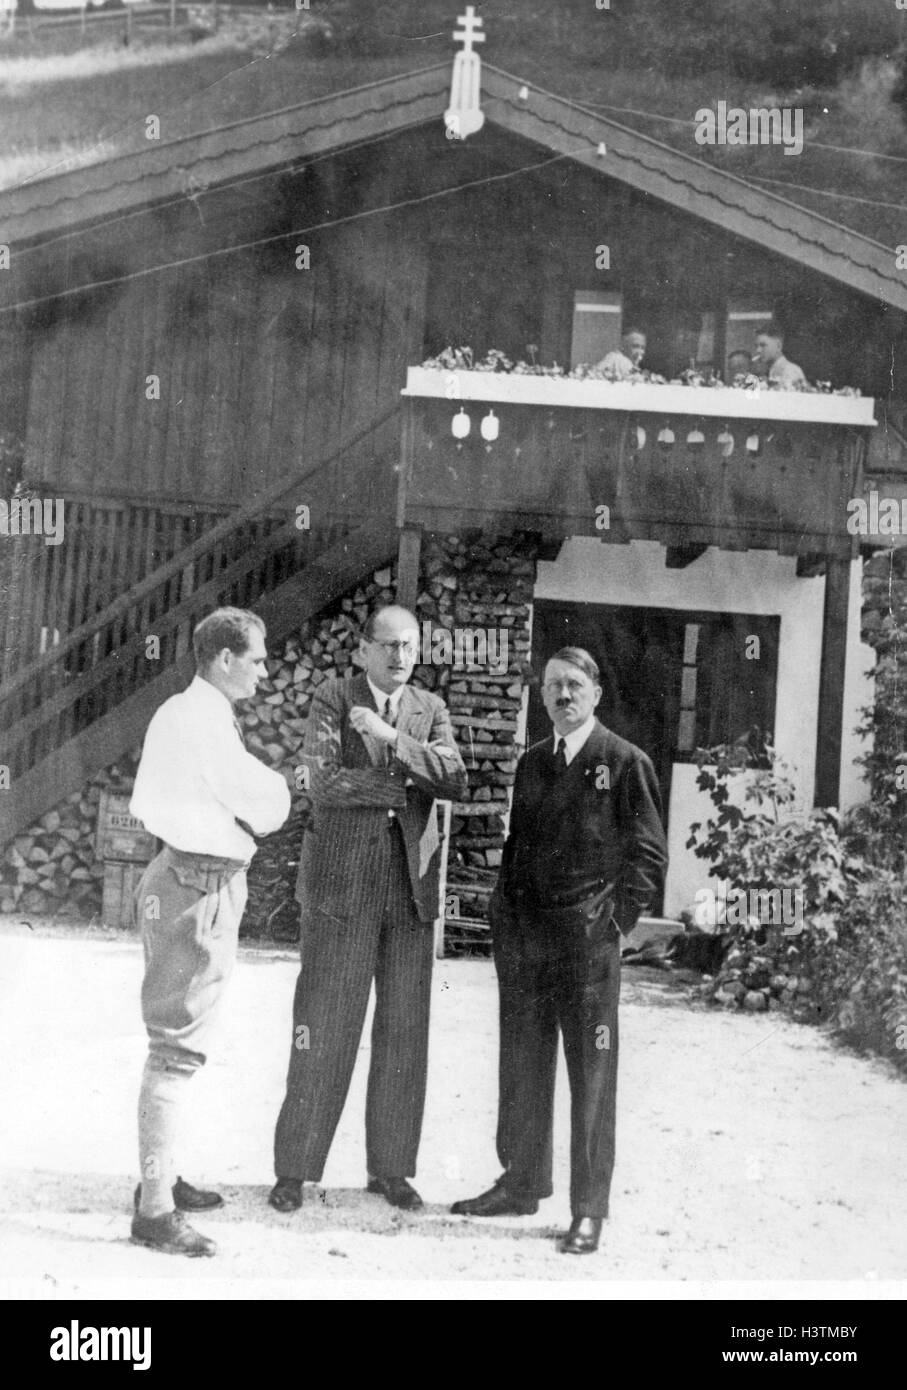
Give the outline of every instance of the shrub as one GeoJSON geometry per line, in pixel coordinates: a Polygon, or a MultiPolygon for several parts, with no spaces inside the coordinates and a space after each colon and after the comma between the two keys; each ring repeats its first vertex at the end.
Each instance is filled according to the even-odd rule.
{"type": "Polygon", "coordinates": [[[751,744],[698,751],[698,788],[708,793],[717,814],[706,822],[693,824],[687,845],[710,864],[709,873],[739,891],[799,893],[800,911],[794,924],[764,919],[761,914],[725,919],[727,951],[718,975],[705,986],[706,995],[721,1004],[756,1009],[782,1007],[801,1020],[834,1024],[853,1044],[886,1055],[907,1071],[907,907],[901,842],[893,849],[889,806],[877,804],[861,809],[843,823],[834,808],[817,809],[804,819],[794,817],[795,790],[790,771],[769,743],[755,739],[751,744]]]}

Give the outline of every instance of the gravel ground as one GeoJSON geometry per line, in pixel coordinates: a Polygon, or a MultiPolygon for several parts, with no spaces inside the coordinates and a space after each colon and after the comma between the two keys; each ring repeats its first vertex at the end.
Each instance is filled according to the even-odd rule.
{"type": "Polygon", "coordinates": [[[6,1063],[0,1083],[0,1295],[33,1297],[344,1296],[380,1297],[405,1288],[422,1297],[458,1297],[480,1280],[491,1298],[516,1285],[525,1294],[545,1283],[549,1297],[608,1297],[645,1283],[649,1296],[704,1296],[736,1286],[817,1295],[833,1281],[851,1281],[864,1297],[886,1296],[907,1268],[904,1138],[907,1128],[907,1089],[885,1065],[838,1051],[820,1032],[771,1016],[716,1013],[690,1005],[682,989],[628,968],[623,988],[618,1154],[610,1220],[597,1256],[576,1260],[558,1254],[555,1238],[568,1222],[568,1094],[563,1066],[557,1091],[555,1194],[534,1217],[475,1221],[449,1216],[450,1202],[483,1189],[498,1173],[493,1144],[496,1095],[496,984],[488,961],[444,961],[436,969],[428,1098],[417,1183],[427,1205],[420,1215],[401,1214],[364,1190],[364,1091],[368,1057],[368,1024],[348,1101],[321,1186],[308,1188],[302,1212],[286,1218],[268,1208],[273,1125],[282,1095],[297,958],[292,951],[243,947],[212,1060],[197,1080],[181,1171],[190,1180],[219,1186],[228,1205],[196,1224],[220,1243],[218,1260],[191,1262],[135,1247],[129,1241],[129,1211],[136,1174],[134,1110],[145,1045],[138,1009],[141,948],[126,936],[0,924],[0,1038],[6,1063]]]}

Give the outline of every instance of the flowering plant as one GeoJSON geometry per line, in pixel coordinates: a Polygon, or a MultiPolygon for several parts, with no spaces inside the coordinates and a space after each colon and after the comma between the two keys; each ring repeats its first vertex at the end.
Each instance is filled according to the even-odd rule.
{"type": "Polygon", "coordinates": [[[855,397],[861,396],[860,389],[850,386],[834,389],[829,381],[811,383],[801,382],[789,387],[780,387],[752,373],[737,374],[730,383],[725,383],[713,368],[699,369],[693,366],[671,379],[645,369],[637,369],[628,377],[622,376],[618,370],[585,363],[578,364],[569,371],[555,362],[547,366],[538,362],[538,345],[527,343],[526,351],[530,361],[521,358],[514,361],[501,350],[493,348],[478,360],[470,347],[449,345],[436,355],[425,359],[421,365],[427,369],[473,371],[487,373],[503,373],[613,382],[682,385],[724,389],[729,387],[751,391],[788,390],[804,393],[816,393],[855,397]]]}

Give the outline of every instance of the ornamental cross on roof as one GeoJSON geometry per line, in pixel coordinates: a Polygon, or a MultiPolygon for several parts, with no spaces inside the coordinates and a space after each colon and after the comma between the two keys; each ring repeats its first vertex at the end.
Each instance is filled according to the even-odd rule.
{"type": "Polygon", "coordinates": [[[480,60],[472,45],[485,41],[486,35],[479,31],[483,21],[475,15],[473,5],[467,5],[465,14],[458,17],[458,23],[464,27],[454,32],[452,38],[463,42],[464,48],[454,57],[451,92],[449,108],[443,113],[448,139],[463,139],[481,129],[484,123],[484,114],[479,107],[480,85],[480,60]]]}

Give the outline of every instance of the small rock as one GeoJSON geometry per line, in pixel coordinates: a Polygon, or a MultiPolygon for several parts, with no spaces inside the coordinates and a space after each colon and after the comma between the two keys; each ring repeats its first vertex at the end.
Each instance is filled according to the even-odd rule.
{"type": "Polygon", "coordinates": [[[766,1011],[768,1007],[768,1001],[767,997],[763,992],[755,990],[750,990],[745,993],[743,1001],[743,1005],[746,1010],[754,1012],[766,1011]]]}

